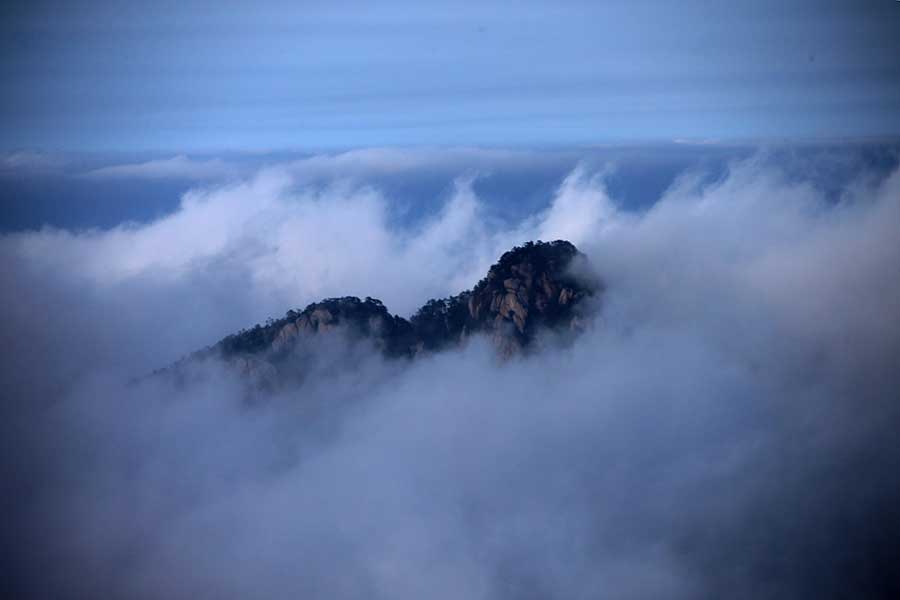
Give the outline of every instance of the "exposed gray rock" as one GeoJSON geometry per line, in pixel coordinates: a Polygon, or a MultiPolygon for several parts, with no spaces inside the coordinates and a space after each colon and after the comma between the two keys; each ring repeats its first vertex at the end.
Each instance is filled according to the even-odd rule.
{"type": "Polygon", "coordinates": [[[472,335],[483,334],[490,339],[501,356],[507,357],[530,349],[544,332],[565,340],[581,331],[595,310],[603,286],[589,269],[585,257],[568,241],[529,243],[506,252],[473,289],[449,298],[430,300],[408,320],[392,315],[378,299],[349,297],[327,299],[310,305],[301,311],[290,310],[283,319],[273,320],[227,337],[213,346],[188,357],[187,361],[209,357],[221,358],[234,365],[239,372],[268,386],[276,383],[286,372],[297,373],[298,350],[302,345],[306,361],[316,350],[317,341],[340,335],[345,341],[369,343],[387,358],[409,358],[459,345],[472,335]]]}

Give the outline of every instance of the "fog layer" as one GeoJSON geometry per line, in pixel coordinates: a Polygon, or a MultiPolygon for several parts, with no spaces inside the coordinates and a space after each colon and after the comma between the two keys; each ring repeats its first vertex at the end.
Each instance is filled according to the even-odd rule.
{"type": "Polygon", "coordinates": [[[900,334],[900,171],[881,178],[862,172],[837,199],[824,193],[815,177],[790,176],[763,154],[732,164],[720,179],[688,171],[647,212],[628,212],[606,191],[605,171],[581,166],[566,176],[544,210],[513,224],[492,218],[472,189],[473,173],[462,173],[441,210],[410,226],[390,218],[390,199],[358,174],[310,184],[294,164],[276,165],[226,184],[198,187],[186,195],[178,212],[154,223],[83,232],[45,229],[0,237],[3,419],[4,555],[12,586],[22,597],[198,598],[889,598],[900,592],[893,568],[900,559],[900,452],[897,448],[900,334]],[[370,295],[404,316],[427,299],[470,288],[504,250],[527,239],[569,239],[585,252],[606,284],[602,313],[574,345],[500,363],[483,340],[406,364],[331,338],[302,386],[247,403],[243,385],[224,365],[201,364],[196,382],[177,388],[158,378],[133,380],[237,329],[328,295],[370,295]],[[329,357],[349,357],[353,367],[337,369],[329,357]]]}

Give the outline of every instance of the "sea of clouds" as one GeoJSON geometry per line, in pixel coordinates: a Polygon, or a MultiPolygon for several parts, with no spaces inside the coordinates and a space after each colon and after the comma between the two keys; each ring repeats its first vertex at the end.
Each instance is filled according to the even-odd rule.
{"type": "Polygon", "coordinates": [[[372,179],[383,170],[416,170],[455,155],[420,157],[415,150],[372,150],[271,164],[221,181],[197,183],[175,212],[152,222],[84,232],[48,228],[0,236],[2,385],[3,558],[9,584],[20,597],[217,598],[888,598],[900,593],[900,448],[896,442],[900,416],[900,170],[877,174],[862,170],[835,195],[823,192],[814,167],[799,176],[764,151],[731,163],[718,175],[686,170],[650,209],[631,211],[607,191],[610,168],[581,164],[563,178],[543,209],[513,222],[497,218],[476,193],[477,171],[462,169],[440,208],[406,225],[392,218],[391,199],[372,179]],[[216,364],[194,383],[179,388],[157,378],[134,380],[238,329],[327,296],[375,296],[404,317],[427,300],[471,288],[500,254],[518,242],[568,238],[587,254],[606,286],[600,317],[574,346],[500,363],[483,341],[410,363],[389,361],[359,348],[328,350],[353,357],[353,369],[314,365],[304,384],[248,405],[236,375],[216,364]]]}

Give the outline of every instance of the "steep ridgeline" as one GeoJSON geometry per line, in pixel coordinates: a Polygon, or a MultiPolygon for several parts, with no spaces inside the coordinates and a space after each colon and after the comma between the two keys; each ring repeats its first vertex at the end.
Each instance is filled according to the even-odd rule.
{"type": "Polygon", "coordinates": [[[430,300],[408,320],[391,314],[378,299],[349,297],[327,299],[310,305],[301,311],[290,310],[285,317],[232,335],[187,359],[218,357],[232,363],[242,371],[270,380],[296,368],[298,354],[307,358],[336,336],[369,343],[388,358],[407,358],[460,345],[471,335],[482,334],[489,338],[503,357],[533,348],[541,332],[566,338],[578,333],[584,326],[593,309],[595,299],[603,287],[591,273],[585,257],[568,241],[530,242],[506,252],[473,289],[445,299],[430,300]]]}
{"type": "Polygon", "coordinates": [[[590,274],[586,257],[567,241],[529,243],[506,252],[473,289],[446,299],[430,300],[410,319],[416,341],[416,350],[436,350],[460,343],[469,335],[479,333],[488,335],[503,355],[513,354],[532,345],[539,331],[548,330],[559,333],[580,331],[589,312],[585,300],[601,290],[600,283],[590,274]]]}

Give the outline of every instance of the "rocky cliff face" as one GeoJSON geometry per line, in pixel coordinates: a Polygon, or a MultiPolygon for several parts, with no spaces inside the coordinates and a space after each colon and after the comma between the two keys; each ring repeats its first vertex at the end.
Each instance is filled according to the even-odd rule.
{"type": "Polygon", "coordinates": [[[445,299],[430,300],[408,320],[392,315],[378,299],[352,297],[334,298],[311,304],[301,311],[290,310],[285,317],[232,335],[187,359],[214,357],[223,358],[244,373],[269,382],[276,381],[286,372],[295,372],[299,348],[307,358],[330,336],[341,336],[350,341],[370,344],[388,358],[408,358],[462,344],[469,336],[481,334],[489,337],[501,355],[507,357],[538,345],[544,334],[565,339],[577,334],[595,309],[602,285],[591,272],[585,257],[569,241],[527,243],[506,252],[473,289],[445,299]]]}
{"type": "Polygon", "coordinates": [[[468,335],[482,333],[489,336],[502,354],[508,355],[532,346],[539,333],[545,330],[559,333],[576,332],[585,324],[585,318],[591,309],[585,301],[601,291],[601,285],[591,274],[585,257],[568,241],[547,242],[529,243],[505,253],[482,280],[471,290],[447,299],[430,301],[412,317],[411,322],[417,338],[418,348],[432,350],[459,343],[468,335]]]}

